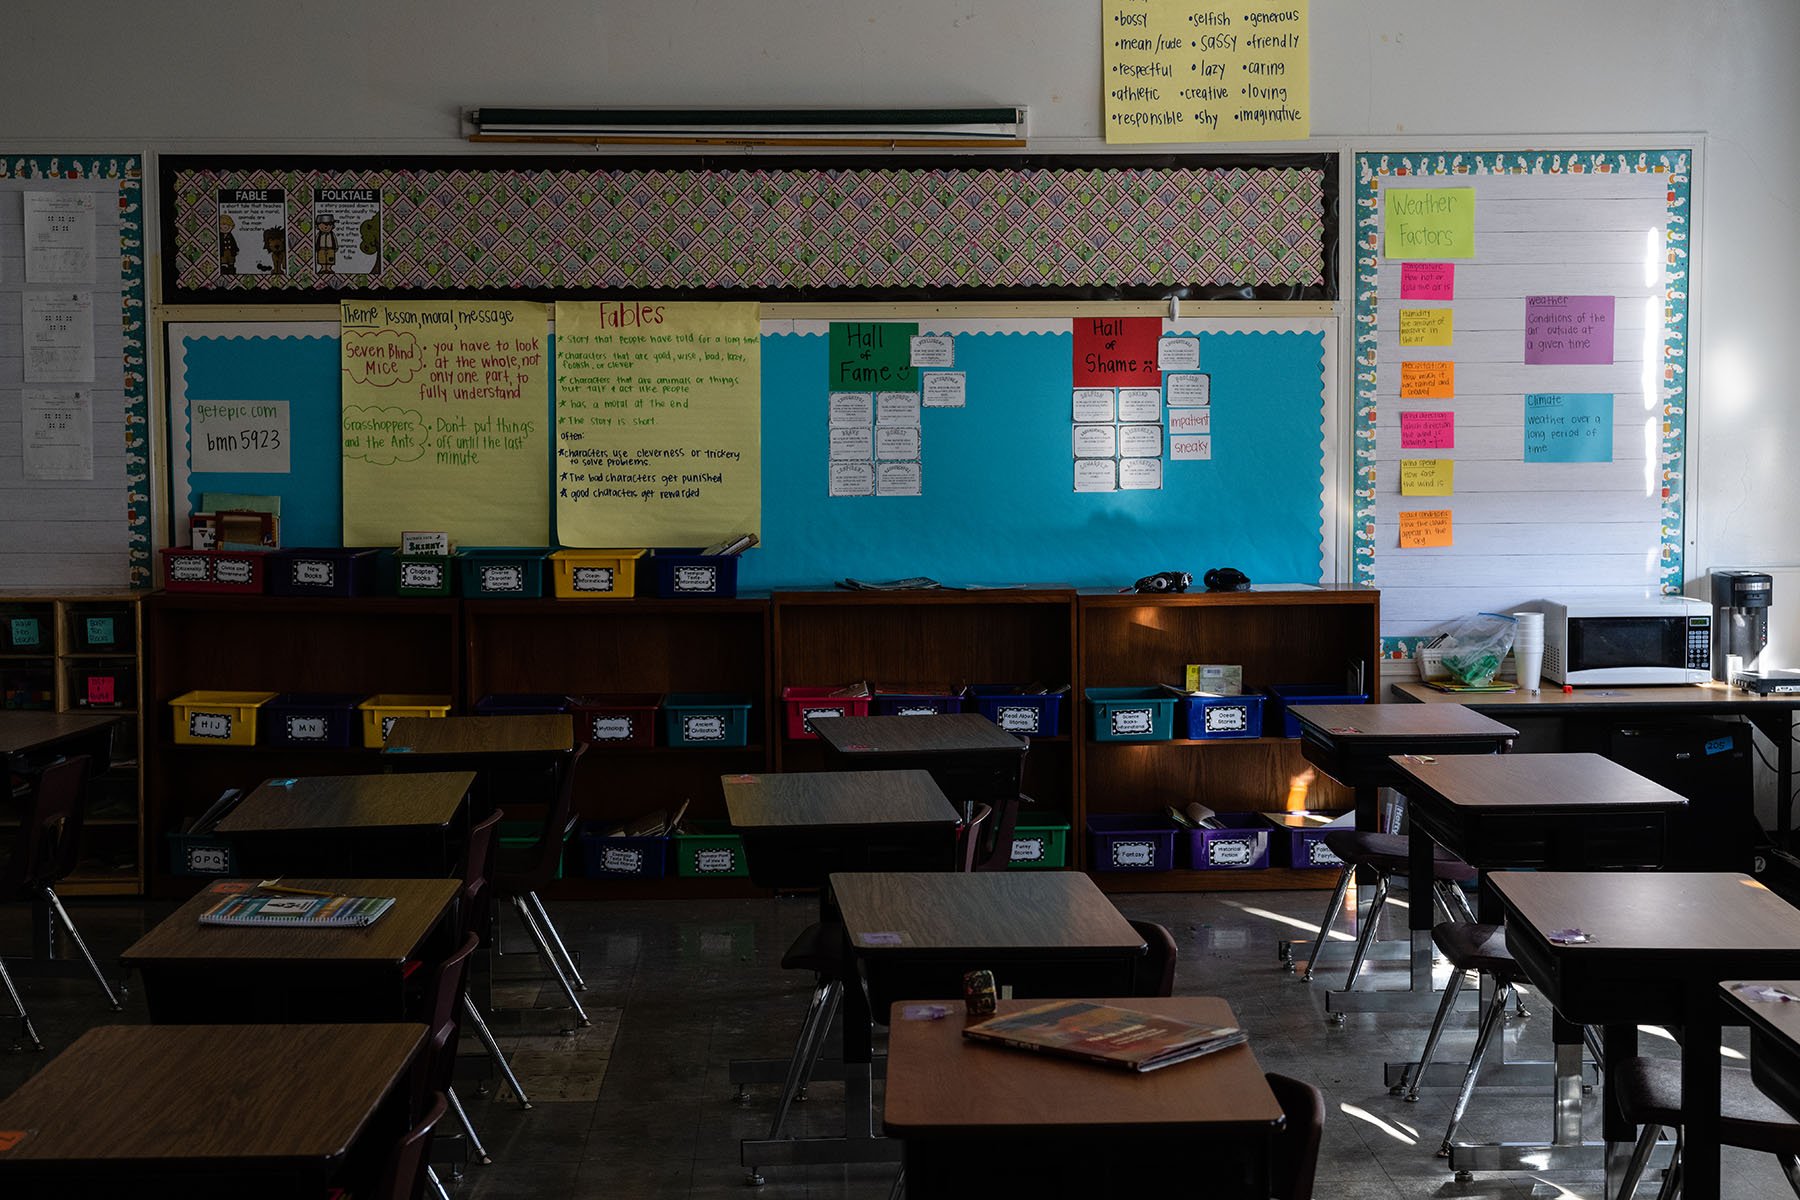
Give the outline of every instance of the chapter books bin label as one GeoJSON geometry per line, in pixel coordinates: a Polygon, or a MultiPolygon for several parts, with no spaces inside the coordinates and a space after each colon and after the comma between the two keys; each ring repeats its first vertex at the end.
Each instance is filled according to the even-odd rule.
{"type": "Polygon", "coordinates": [[[195,711],[189,715],[188,731],[190,735],[197,738],[218,739],[229,739],[232,734],[232,714],[228,712],[205,712],[195,711]]]}
{"type": "Polygon", "coordinates": [[[445,567],[441,564],[419,563],[401,563],[400,586],[409,589],[435,590],[442,587],[445,567]]]}

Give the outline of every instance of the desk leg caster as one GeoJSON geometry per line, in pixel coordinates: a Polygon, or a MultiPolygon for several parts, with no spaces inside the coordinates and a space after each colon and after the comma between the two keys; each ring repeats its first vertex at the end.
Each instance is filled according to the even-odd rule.
{"type": "Polygon", "coordinates": [[[745,1180],[746,1186],[755,1187],[762,1187],[766,1182],[765,1178],[756,1168],[751,1168],[746,1171],[745,1180]]]}
{"type": "Polygon", "coordinates": [[[1343,1012],[1338,1012],[1334,1011],[1327,1014],[1327,1020],[1330,1025],[1337,1027],[1341,1027],[1346,1024],[1347,1014],[1343,1012]]]}
{"type": "Polygon", "coordinates": [[[1464,1184],[1473,1182],[1474,1176],[1473,1172],[1468,1170],[1457,1170],[1454,1174],[1455,1181],[1460,1184],[1464,1184]]]}

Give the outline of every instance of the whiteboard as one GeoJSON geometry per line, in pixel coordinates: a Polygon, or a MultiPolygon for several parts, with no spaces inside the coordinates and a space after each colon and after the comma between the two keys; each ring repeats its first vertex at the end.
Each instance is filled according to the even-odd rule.
{"type": "Polygon", "coordinates": [[[1357,156],[1353,580],[1381,588],[1383,654],[1408,658],[1419,639],[1472,612],[1508,610],[1527,600],[1576,592],[1629,597],[1680,591],[1691,151],[1509,151],[1357,156]],[[1468,187],[1475,203],[1473,256],[1438,260],[1452,265],[1453,286],[1430,287],[1384,251],[1382,214],[1391,192],[1468,187]],[[1402,495],[1403,461],[1450,459],[1455,480],[1448,495],[1402,495]],[[1451,513],[1450,545],[1402,545],[1402,514],[1433,510],[1451,513]],[[1454,385],[1437,398],[1402,395],[1405,363],[1450,363],[1454,385]],[[1401,313],[1449,312],[1449,344],[1423,344],[1416,333],[1403,342],[1401,313]],[[1408,413],[1450,413],[1454,429],[1447,446],[1406,430],[1408,413]],[[1604,335],[1579,345],[1552,322],[1559,309],[1604,324],[1604,335]],[[1545,438],[1586,437],[1580,445],[1545,438]]]}

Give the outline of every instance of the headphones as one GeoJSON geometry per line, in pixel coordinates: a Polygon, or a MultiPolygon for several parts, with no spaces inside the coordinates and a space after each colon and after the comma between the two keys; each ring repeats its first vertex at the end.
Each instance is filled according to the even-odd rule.
{"type": "Polygon", "coordinates": [[[1249,590],[1252,581],[1242,572],[1232,567],[1218,567],[1207,571],[1204,575],[1203,582],[1206,589],[1211,592],[1238,591],[1249,590]]]}
{"type": "Polygon", "coordinates": [[[1179,571],[1164,571],[1141,578],[1132,586],[1137,593],[1185,592],[1192,582],[1191,574],[1179,571]]]}

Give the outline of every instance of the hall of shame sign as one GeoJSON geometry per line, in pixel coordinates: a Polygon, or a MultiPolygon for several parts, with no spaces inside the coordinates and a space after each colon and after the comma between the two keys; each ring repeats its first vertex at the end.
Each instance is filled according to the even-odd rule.
{"type": "Polygon", "coordinates": [[[569,546],[704,547],[734,533],[761,533],[761,347],[758,304],[752,303],[673,303],[628,301],[558,303],[556,359],[557,523],[560,542],[569,546]]]}
{"type": "Polygon", "coordinates": [[[523,301],[345,301],[341,304],[343,537],[347,546],[398,546],[402,530],[442,530],[458,545],[542,545],[548,543],[547,306],[523,301]]]}

